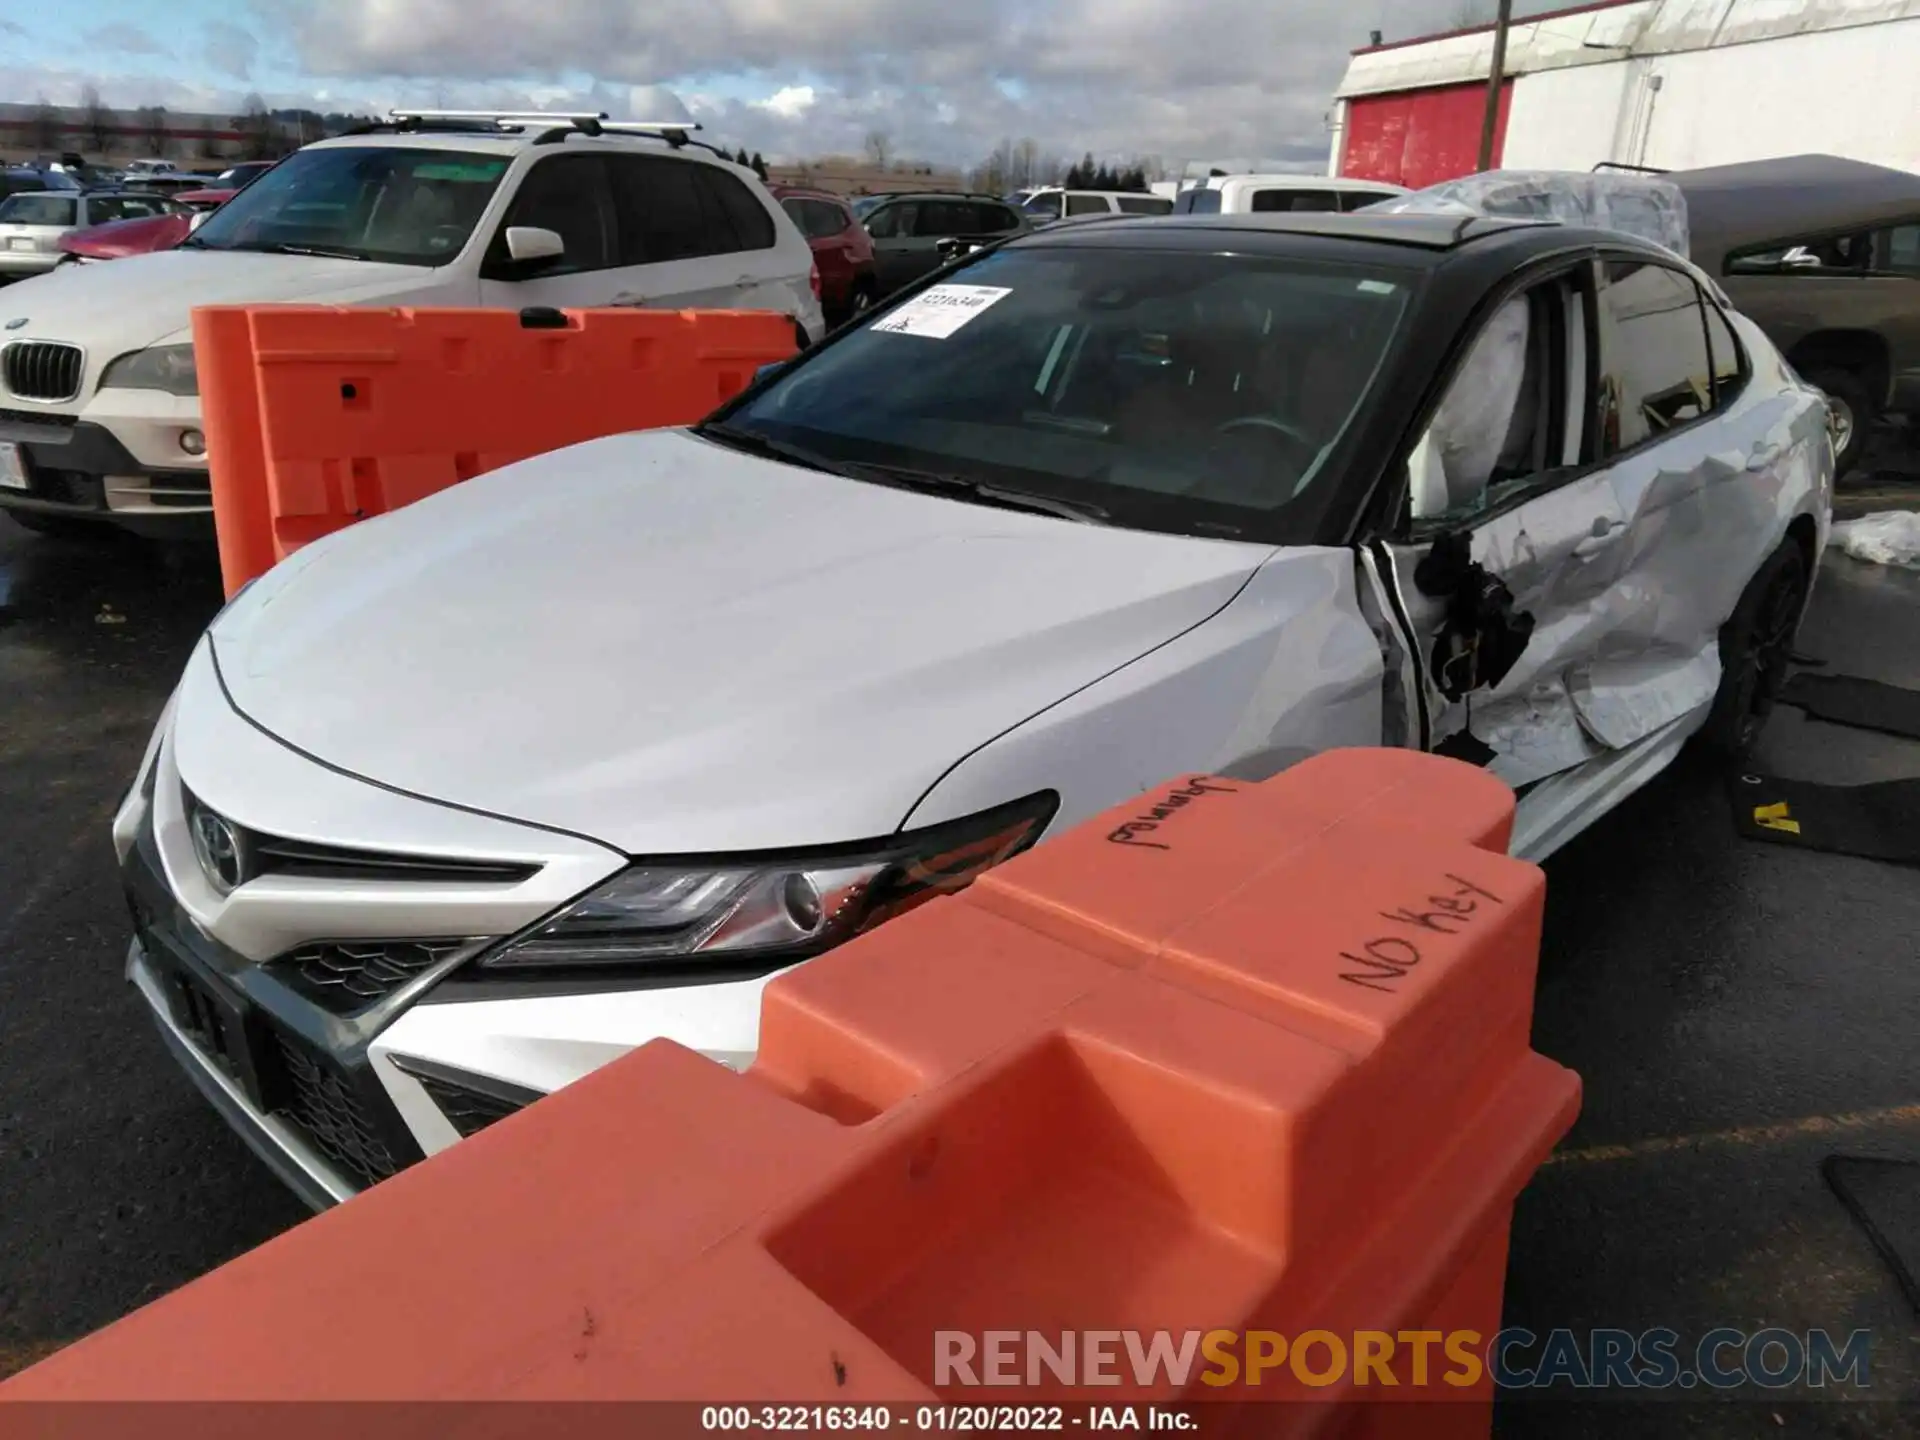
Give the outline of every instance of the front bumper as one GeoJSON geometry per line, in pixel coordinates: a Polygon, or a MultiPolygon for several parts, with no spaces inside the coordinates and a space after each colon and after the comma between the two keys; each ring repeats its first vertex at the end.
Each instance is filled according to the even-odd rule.
{"type": "Polygon", "coordinates": [[[147,392],[110,390],[99,392],[78,415],[13,407],[0,410],[0,440],[19,445],[28,475],[28,490],[0,489],[0,506],[104,521],[147,534],[205,538],[213,536],[210,477],[204,455],[191,455],[182,447],[182,438],[201,429],[198,399],[147,392]]]}
{"type": "Polygon", "coordinates": [[[464,961],[492,936],[517,933],[618,870],[622,857],[591,842],[447,810],[316,765],[263,734],[230,708],[203,640],[151,740],[139,775],[114,818],[114,843],[135,932],[125,971],[178,1063],[251,1148],[310,1206],[329,1206],[483,1128],[654,1037],[670,1038],[738,1068],[757,1048],[760,994],[769,976],[690,984],[683,976],[649,987],[542,990],[465,980],[464,961]],[[538,862],[538,872],[523,881],[434,882],[263,875],[222,898],[207,885],[194,855],[182,797],[187,789],[237,824],[311,836],[310,818],[325,814],[329,832],[356,846],[538,862]],[[375,935],[474,936],[358,1006],[322,1003],[300,958],[309,948],[386,947],[417,942],[352,940],[375,935]]]}
{"type": "Polygon", "coordinates": [[[137,939],[129,945],[126,975],[148,1007],[170,1053],[203,1095],[267,1166],[309,1207],[318,1211],[351,1197],[359,1188],[290,1123],[262,1111],[174,1019],[159,973],[137,939]]]}
{"type": "Polygon", "coordinates": [[[771,977],[610,993],[471,998],[481,987],[444,985],[452,998],[442,1003],[431,989],[370,1038],[342,1034],[339,1020],[280,985],[268,970],[227,951],[187,920],[160,875],[150,827],[143,827],[122,869],[137,931],[128,953],[126,975],[150,1012],[170,1052],[203,1095],[274,1173],[313,1209],[326,1208],[507,1116],[653,1038],[671,1038],[737,1069],[751,1062],[757,1043],[760,992],[771,977]]]}

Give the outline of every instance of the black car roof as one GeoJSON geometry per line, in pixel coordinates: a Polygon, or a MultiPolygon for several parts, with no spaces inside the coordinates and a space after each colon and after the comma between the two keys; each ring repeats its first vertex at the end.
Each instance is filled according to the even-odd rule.
{"type": "Polygon", "coordinates": [[[1228,239],[1241,248],[1279,252],[1295,248],[1298,242],[1351,241],[1361,245],[1393,247],[1433,263],[1451,253],[1506,241],[1529,253],[1565,248],[1571,244],[1617,243],[1637,245],[1632,238],[1574,229],[1551,221],[1501,217],[1430,214],[1373,214],[1362,212],[1277,212],[1228,215],[1119,215],[1083,217],[1049,225],[1009,243],[1014,248],[1055,245],[1098,245],[1118,248],[1215,249],[1228,239]]]}
{"type": "Polygon", "coordinates": [[[884,194],[848,198],[871,199],[883,202],[901,200],[943,199],[955,199],[971,201],[989,201],[1002,206],[1010,203],[1000,197],[978,192],[935,190],[892,192],[884,194]]]}
{"type": "Polygon", "coordinates": [[[1865,228],[1909,217],[1920,207],[1920,175],[1834,156],[1810,154],[1668,173],[1664,178],[1678,186],[1687,200],[1688,223],[1697,257],[1706,259],[1741,247],[1859,227],[1865,228]]]}

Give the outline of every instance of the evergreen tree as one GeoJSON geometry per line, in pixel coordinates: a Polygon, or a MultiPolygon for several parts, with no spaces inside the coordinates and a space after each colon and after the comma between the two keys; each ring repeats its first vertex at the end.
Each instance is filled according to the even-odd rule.
{"type": "Polygon", "coordinates": [[[760,152],[755,151],[752,156],[750,162],[751,167],[763,182],[769,178],[766,164],[760,152]]]}

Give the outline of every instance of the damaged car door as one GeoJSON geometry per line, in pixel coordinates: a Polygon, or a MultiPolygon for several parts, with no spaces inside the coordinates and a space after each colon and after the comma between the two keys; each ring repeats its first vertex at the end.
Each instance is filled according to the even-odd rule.
{"type": "Polygon", "coordinates": [[[1429,748],[1483,765],[1518,789],[1603,761],[1582,784],[1616,761],[1627,769],[1668,759],[1712,701],[1720,679],[1719,631],[1777,538],[1785,496],[1815,442],[1805,404],[1793,395],[1748,391],[1749,364],[1716,301],[1685,269],[1622,250],[1526,283],[1495,306],[1453,373],[1407,464],[1407,495],[1397,536],[1374,550],[1390,574],[1408,643],[1402,665],[1412,709],[1407,728],[1429,748]]]}
{"type": "Polygon", "coordinates": [[[1494,301],[1463,351],[1407,461],[1407,494],[1393,538],[1374,546],[1374,558],[1392,587],[1391,606],[1407,635],[1401,663],[1410,704],[1407,735],[1423,747],[1483,765],[1517,788],[1582,765],[1605,748],[1583,725],[1576,697],[1578,678],[1604,649],[1624,572],[1626,518],[1606,466],[1598,398],[1602,388],[1595,268],[1588,255],[1533,274],[1494,301]]]}

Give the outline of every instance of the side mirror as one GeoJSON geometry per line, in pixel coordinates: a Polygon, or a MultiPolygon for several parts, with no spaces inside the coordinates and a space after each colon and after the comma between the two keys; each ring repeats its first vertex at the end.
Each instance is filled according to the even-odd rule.
{"type": "Polygon", "coordinates": [[[770,362],[757,368],[752,377],[750,384],[756,385],[767,379],[784,368],[788,362],[781,361],[779,362],[770,362]]]}
{"type": "Polygon", "coordinates": [[[508,227],[505,233],[508,254],[512,260],[520,263],[562,257],[565,252],[564,240],[560,234],[546,227],[508,227]]]}

